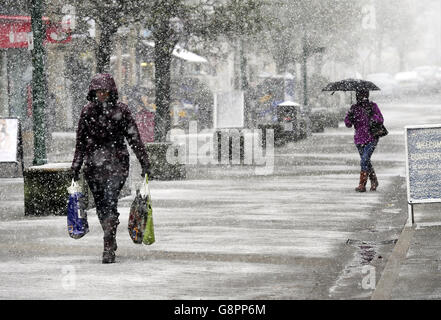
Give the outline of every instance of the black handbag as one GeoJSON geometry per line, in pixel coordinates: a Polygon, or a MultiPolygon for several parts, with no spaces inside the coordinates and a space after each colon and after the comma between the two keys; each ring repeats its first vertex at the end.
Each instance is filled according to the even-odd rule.
{"type": "Polygon", "coordinates": [[[386,136],[388,133],[388,131],[385,126],[381,123],[376,122],[374,121],[370,121],[370,131],[372,135],[376,138],[378,138],[386,136]]]}
{"type": "Polygon", "coordinates": [[[378,139],[379,138],[386,136],[388,133],[388,131],[384,125],[385,124],[379,123],[377,122],[372,119],[373,113],[372,105],[371,103],[370,117],[369,124],[370,128],[370,132],[373,136],[373,137],[378,139]]]}

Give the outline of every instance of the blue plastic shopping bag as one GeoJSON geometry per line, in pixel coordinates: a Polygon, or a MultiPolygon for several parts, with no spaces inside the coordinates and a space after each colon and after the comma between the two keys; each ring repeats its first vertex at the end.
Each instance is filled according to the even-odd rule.
{"type": "Polygon", "coordinates": [[[71,188],[68,188],[69,196],[67,214],[67,222],[68,232],[71,237],[75,239],[79,239],[89,232],[89,228],[87,220],[87,214],[84,202],[84,195],[80,192],[80,188],[76,182],[72,180],[71,188]]]}

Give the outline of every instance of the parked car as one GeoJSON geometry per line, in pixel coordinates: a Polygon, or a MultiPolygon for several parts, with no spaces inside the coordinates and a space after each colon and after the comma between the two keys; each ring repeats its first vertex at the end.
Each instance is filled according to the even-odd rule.
{"type": "Polygon", "coordinates": [[[381,90],[374,93],[381,95],[388,96],[392,96],[396,94],[398,86],[398,82],[397,81],[391,74],[387,73],[374,73],[366,76],[366,80],[370,81],[377,85],[381,90]]]}
{"type": "Polygon", "coordinates": [[[394,77],[398,84],[398,89],[399,93],[404,94],[416,94],[420,92],[423,88],[424,86],[424,81],[422,77],[417,74],[417,72],[413,71],[408,71],[406,72],[401,72],[397,73],[394,77]]]}
{"type": "Polygon", "coordinates": [[[438,67],[434,66],[421,66],[420,67],[416,67],[413,71],[417,73],[423,80],[423,89],[422,87],[423,92],[432,92],[436,90],[437,90],[438,84],[439,86],[438,81],[436,77],[438,67]]]}

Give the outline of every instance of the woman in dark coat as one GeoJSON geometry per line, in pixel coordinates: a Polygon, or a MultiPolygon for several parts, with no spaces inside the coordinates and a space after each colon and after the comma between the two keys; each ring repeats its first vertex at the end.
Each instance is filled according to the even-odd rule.
{"type": "Polygon", "coordinates": [[[116,238],[116,232],[119,222],[117,209],[118,197],[129,173],[129,153],[125,142],[126,138],[142,167],[142,174],[148,174],[150,166],[146,150],[140,138],[139,132],[134,119],[127,105],[118,101],[118,93],[114,79],[110,74],[97,74],[91,81],[87,97],[88,103],[82,109],[78,125],[76,143],[76,148],[71,168],[74,173],[74,179],[79,180],[81,166],[84,164],[84,175],[95,200],[97,215],[104,232],[104,242],[103,263],[111,263],[115,262],[116,238]]]}
{"type": "Polygon", "coordinates": [[[371,157],[378,142],[378,138],[375,138],[370,132],[369,122],[372,120],[378,123],[383,123],[384,120],[381,112],[376,103],[369,101],[369,91],[356,91],[356,96],[357,104],[352,105],[345,118],[345,125],[349,128],[354,126],[355,130],[354,138],[354,142],[359,152],[361,160],[360,163],[361,168],[359,186],[355,188],[355,191],[360,192],[365,192],[368,178],[371,180],[371,191],[375,191],[379,185],[377,177],[371,162],[371,157]]]}

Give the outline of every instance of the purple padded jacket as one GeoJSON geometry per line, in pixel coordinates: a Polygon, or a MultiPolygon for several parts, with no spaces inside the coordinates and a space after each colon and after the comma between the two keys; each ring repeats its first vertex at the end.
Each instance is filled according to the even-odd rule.
{"type": "Polygon", "coordinates": [[[369,128],[370,112],[371,112],[370,108],[372,108],[372,120],[379,123],[383,123],[384,120],[381,112],[376,103],[370,102],[366,103],[364,102],[352,105],[346,116],[344,121],[346,126],[349,128],[353,125],[355,129],[354,140],[354,144],[366,144],[372,142],[376,140],[370,132],[369,128]]]}
{"type": "Polygon", "coordinates": [[[91,81],[89,88],[88,97],[89,103],[83,107],[78,124],[75,153],[71,167],[73,171],[78,173],[84,161],[84,171],[86,178],[98,179],[107,178],[113,175],[123,176],[127,177],[129,173],[129,153],[125,141],[126,138],[140,163],[143,170],[147,172],[150,166],[146,149],[141,140],[137,126],[127,105],[116,101],[118,98],[118,93],[114,79],[110,74],[97,74],[91,81]],[[104,104],[95,99],[95,91],[99,89],[109,90],[110,94],[110,101],[104,104]]]}

